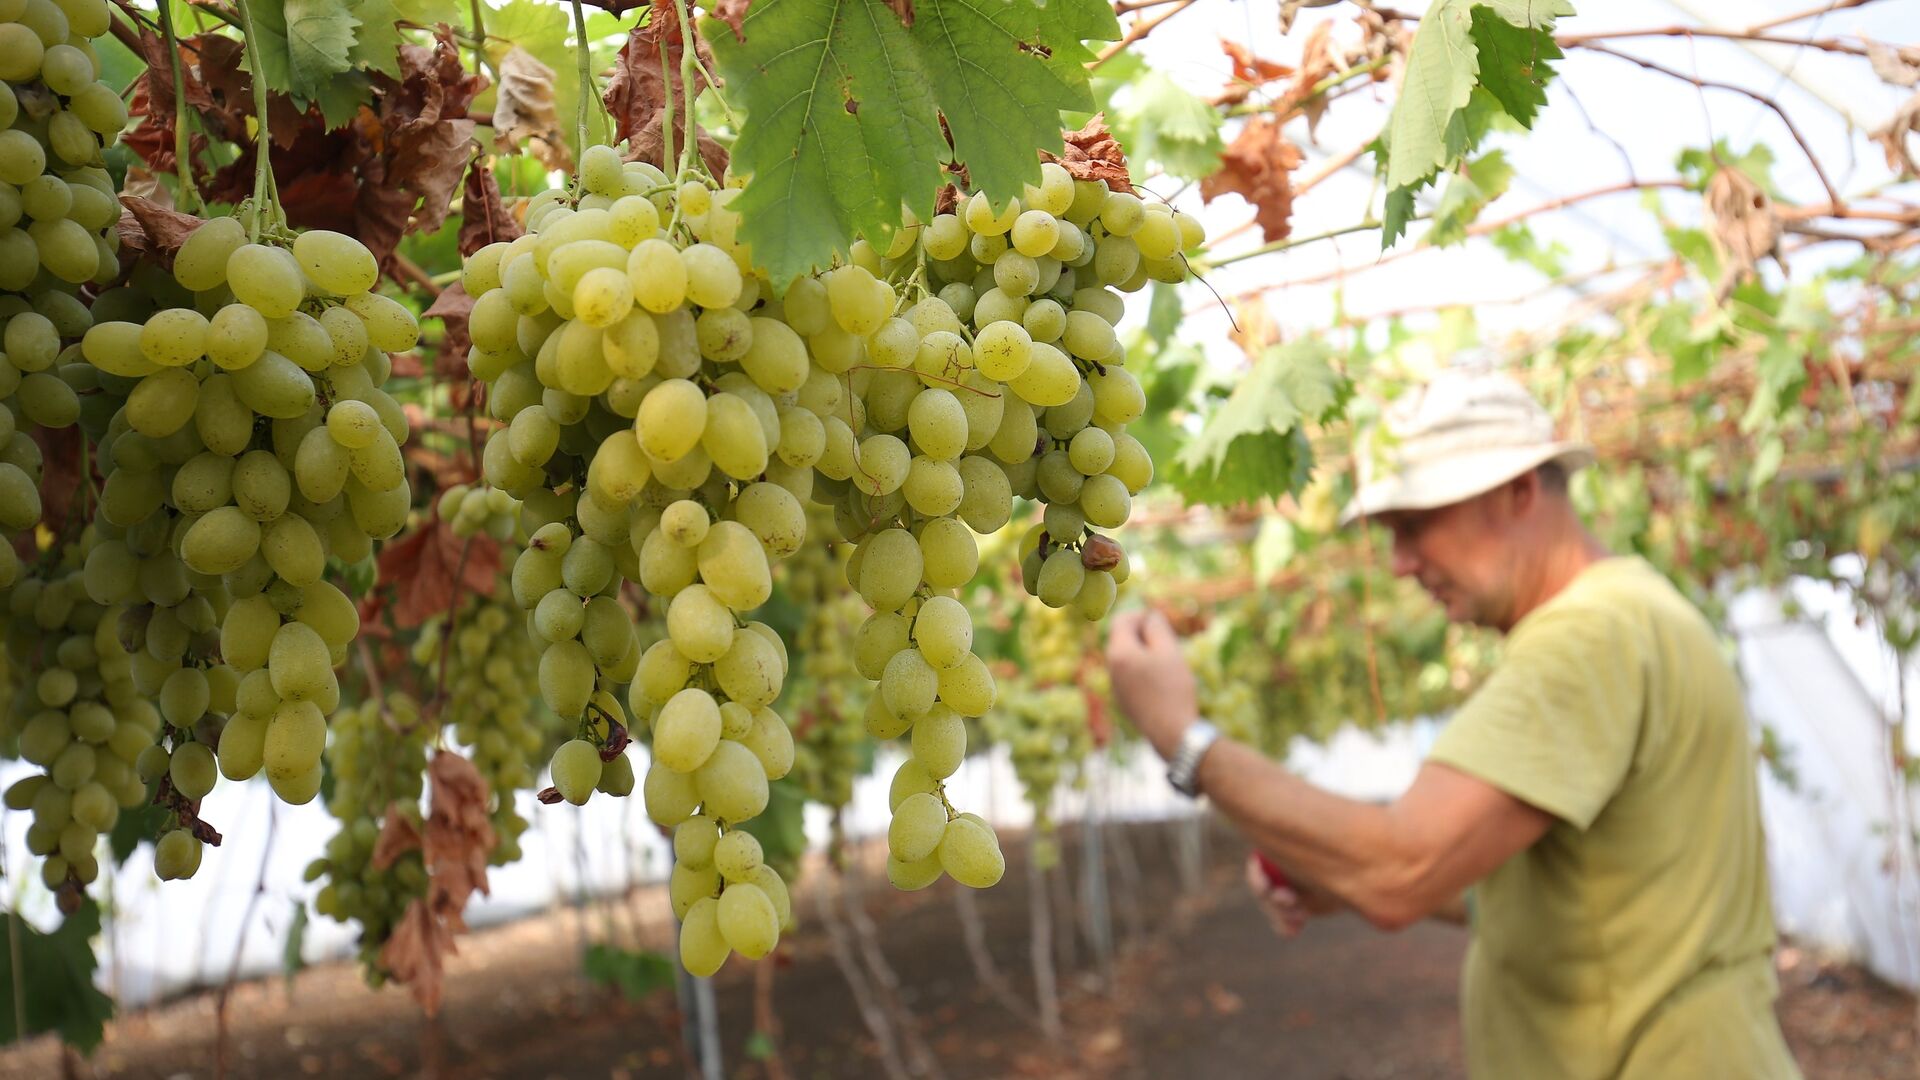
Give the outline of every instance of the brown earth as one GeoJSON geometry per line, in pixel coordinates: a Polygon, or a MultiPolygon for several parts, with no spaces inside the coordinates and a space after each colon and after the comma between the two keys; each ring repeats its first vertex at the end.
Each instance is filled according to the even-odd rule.
{"type": "MultiPolygon", "coordinates": [[[[1006,994],[990,992],[970,964],[951,882],[911,896],[894,893],[867,870],[851,875],[877,928],[872,938],[899,983],[873,996],[898,1003],[912,1030],[888,1027],[923,1047],[943,1077],[1153,1078],[1442,1078],[1462,1075],[1455,988],[1465,933],[1433,924],[1386,936],[1351,918],[1327,919],[1290,944],[1275,940],[1238,880],[1240,847],[1222,830],[1209,835],[1198,889],[1182,890],[1175,828],[1147,824],[1106,834],[1109,866],[1131,853],[1141,886],[1110,890],[1118,949],[1107,980],[1086,938],[1055,919],[1065,1035],[1049,1040],[1034,1019],[1024,850],[1010,841],[1008,880],[974,899],[995,968],[1008,982],[1006,994]]],[[[630,1002],[582,977],[579,957],[588,940],[666,949],[671,940],[663,895],[645,891],[470,934],[449,966],[442,1014],[429,1021],[402,991],[368,991],[350,963],[318,965],[292,979],[243,983],[230,992],[226,1053],[217,1053],[217,992],[198,993],[123,1017],[91,1059],[66,1056],[46,1037],[0,1055],[0,1079],[69,1075],[177,1080],[223,1073],[233,1077],[606,1077],[630,1080],[687,1076],[676,998],[669,988],[630,1002]]],[[[713,980],[726,1076],[770,1080],[884,1076],[879,1047],[842,975],[821,906],[830,890],[814,888],[801,897],[802,926],[785,942],[769,983],[738,959],[713,980]],[[782,1028],[775,1060],[753,1059],[756,988],[782,1028]]],[[[1783,1025],[1808,1077],[1820,1080],[1909,1080],[1920,1075],[1916,1002],[1855,969],[1787,948],[1781,953],[1783,1025]]],[[[857,952],[857,933],[838,916],[830,927],[857,952]]],[[[1071,858],[1059,873],[1077,885],[1080,865],[1071,858]]]]}

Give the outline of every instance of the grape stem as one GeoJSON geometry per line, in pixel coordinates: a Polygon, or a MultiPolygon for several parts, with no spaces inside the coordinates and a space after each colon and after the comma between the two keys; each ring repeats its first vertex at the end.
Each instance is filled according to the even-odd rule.
{"type": "Polygon", "coordinates": [[[183,67],[169,3],[163,2],[157,4],[159,22],[168,51],[173,85],[175,112],[175,143],[176,165],[179,176],[179,193],[176,199],[183,211],[192,212],[198,204],[198,193],[193,181],[188,132],[183,67]]]}
{"type": "Polygon", "coordinates": [[[686,0],[674,0],[676,13],[680,24],[683,53],[681,64],[682,91],[685,108],[685,134],[677,180],[684,181],[691,177],[695,162],[698,158],[697,149],[698,138],[694,115],[694,102],[696,71],[696,47],[691,10],[686,0]]]}
{"type": "Polygon", "coordinates": [[[583,155],[588,145],[588,122],[589,98],[596,92],[591,70],[591,58],[584,13],[581,0],[571,0],[576,34],[576,49],[579,68],[580,90],[576,120],[579,151],[583,155]]]}
{"type": "Polygon", "coordinates": [[[248,0],[235,0],[242,27],[254,99],[257,131],[256,150],[256,174],[249,226],[249,239],[257,242],[268,225],[284,225],[274,188],[270,162],[271,141],[268,117],[268,97],[264,74],[264,65],[248,0]]]}

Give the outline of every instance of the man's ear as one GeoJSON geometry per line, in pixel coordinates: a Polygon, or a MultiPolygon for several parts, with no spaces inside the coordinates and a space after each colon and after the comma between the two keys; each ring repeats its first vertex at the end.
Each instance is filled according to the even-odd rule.
{"type": "Polygon", "coordinates": [[[1543,495],[1539,476],[1535,470],[1529,470],[1510,481],[1504,487],[1506,509],[1510,517],[1517,519],[1527,516],[1535,507],[1543,495]]]}

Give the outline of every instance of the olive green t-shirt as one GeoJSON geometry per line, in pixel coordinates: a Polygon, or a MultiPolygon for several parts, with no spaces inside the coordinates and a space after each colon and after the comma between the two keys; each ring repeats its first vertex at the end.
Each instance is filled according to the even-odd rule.
{"type": "Polygon", "coordinates": [[[1799,1075],[1774,1017],[1773,925],[1756,786],[1756,763],[1740,686],[1706,619],[1649,565],[1637,558],[1608,558],[1589,567],[1556,597],[1521,620],[1509,636],[1503,663],[1440,733],[1430,759],[1477,777],[1558,818],[1541,839],[1476,885],[1473,939],[1463,975],[1463,1013],[1470,1074],[1479,1078],[1791,1078],[1799,1075]]]}

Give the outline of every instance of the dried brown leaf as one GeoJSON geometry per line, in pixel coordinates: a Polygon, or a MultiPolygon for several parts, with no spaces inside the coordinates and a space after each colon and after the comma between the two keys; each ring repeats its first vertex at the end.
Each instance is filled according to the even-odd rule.
{"type": "Polygon", "coordinates": [[[503,144],[514,147],[526,142],[534,157],[549,169],[569,172],[572,166],[570,151],[557,112],[554,96],[554,71],[523,48],[515,46],[502,57],[498,66],[500,80],[493,118],[496,135],[503,144]]]}
{"type": "Polygon", "coordinates": [[[419,850],[423,847],[420,833],[413,822],[397,803],[388,806],[371,858],[371,864],[377,870],[387,870],[402,855],[409,851],[419,850]]]}
{"type": "Polygon", "coordinates": [[[396,625],[403,629],[418,626],[430,617],[450,611],[461,595],[468,593],[485,594],[491,591],[501,561],[497,544],[482,533],[466,539],[455,536],[449,524],[435,518],[398,543],[384,546],[377,561],[381,580],[393,582],[395,597],[392,611],[396,625]],[[467,553],[462,570],[462,549],[467,553]]]}
{"type": "Polygon", "coordinates": [[[517,239],[524,231],[519,222],[506,207],[491,166],[484,158],[476,156],[468,167],[462,198],[462,221],[458,236],[458,248],[464,258],[490,243],[517,239]]]}
{"type": "Polygon", "coordinates": [[[1909,144],[1909,139],[1920,134],[1920,94],[1916,94],[1896,109],[1885,126],[1871,133],[1870,138],[1882,146],[1889,168],[1895,169],[1904,177],[1920,176],[1920,163],[1909,144]]]}
{"type": "MultiPolygon", "coordinates": [[[[698,67],[691,96],[681,84],[680,68],[685,49],[679,21],[671,2],[655,0],[649,20],[635,27],[620,50],[602,98],[614,122],[614,141],[629,141],[629,160],[645,160],[672,174],[677,163],[666,160],[666,122],[669,94],[673,103],[672,141],[677,155],[685,146],[690,99],[707,84],[698,67]]],[[[728,162],[725,148],[695,127],[700,157],[714,176],[722,175],[728,162]]],[[[705,42],[695,37],[695,53],[711,66],[711,57],[705,42]]]]}
{"type": "Polygon", "coordinates": [[[711,9],[711,13],[714,17],[727,24],[732,30],[737,39],[744,40],[742,25],[750,4],[750,0],[718,0],[711,9]]]}
{"type": "Polygon", "coordinates": [[[165,267],[170,267],[174,255],[189,236],[203,224],[203,220],[195,216],[182,213],[169,207],[136,195],[122,195],[121,202],[137,223],[145,237],[143,250],[165,267]]]}
{"type": "Polygon", "coordinates": [[[1899,48],[1869,38],[1864,44],[1872,70],[1884,81],[1896,87],[1913,87],[1920,84],[1920,47],[1910,46],[1899,48]]]}
{"type": "Polygon", "coordinates": [[[1064,152],[1058,156],[1043,152],[1043,159],[1059,162],[1075,179],[1105,181],[1112,190],[1129,193],[1133,191],[1123,150],[1104,121],[1104,113],[1096,114],[1078,131],[1063,132],[1064,152]]]}
{"type": "Polygon", "coordinates": [[[431,812],[427,821],[424,851],[429,873],[428,907],[455,929],[464,929],[462,914],[473,891],[488,894],[487,867],[496,839],[489,812],[490,791],[486,781],[467,757],[443,749],[435,754],[428,768],[431,791],[431,812]]]}
{"type": "Polygon", "coordinates": [[[1284,137],[1280,123],[1263,117],[1255,117],[1248,120],[1237,137],[1222,153],[1220,169],[1202,180],[1201,191],[1204,200],[1209,202],[1226,193],[1238,194],[1255,208],[1255,218],[1267,243],[1283,239],[1290,233],[1293,195],[1292,173],[1302,162],[1300,150],[1284,137]]]}
{"type": "Polygon", "coordinates": [[[1232,39],[1222,38],[1220,44],[1232,63],[1232,79],[1223,90],[1220,101],[1225,104],[1233,104],[1245,101],[1254,89],[1266,83],[1292,74],[1295,70],[1290,66],[1256,57],[1248,46],[1232,39]]]}
{"type": "Polygon", "coordinates": [[[412,995],[429,1016],[436,1014],[442,1000],[445,957],[457,953],[452,931],[431,913],[424,898],[416,898],[408,907],[380,952],[380,964],[396,981],[408,986],[412,995]]]}
{"type": "Polygon", "coordinates": [[[1724,259],[1723,277],[1718,286],[1722,296],[1739,281],[1754,271],[1758,260],[1774,252],[1781,234],[1781,223],[1768,194],[1738,168],[1722,167],[1708,181],[1704,195],[1706,214],[1711,234],[1724,259]]]}

